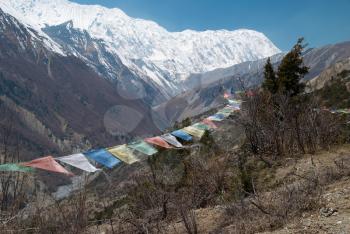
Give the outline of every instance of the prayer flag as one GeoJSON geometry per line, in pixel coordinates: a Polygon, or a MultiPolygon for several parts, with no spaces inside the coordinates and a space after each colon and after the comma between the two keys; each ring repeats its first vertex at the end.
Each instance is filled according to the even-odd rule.
{"type": "Polygon", "coordinates": [[[217,113],[214,115],[218,118],[220,118],[224,119],[225,117],[225,115],[221,113],[217,113]]]}
{"type": "Polygon", "coordinates": [[[226,107],[220,110],[222,113],[227,113],[232,114],[230,113],[234,112],[235,109],[230,107],[226,107]]]}
{"type": "Polygon", "coordinates": [[[213,123],[210,119],[206,118],[207,119],[202,120],[202,124],[203,123],[209,126],[214,129],[218,128],[217,127],[214,122],[213,123]]]}
{"type": "Polygon", "coordinates": [[[75,154],[67,156],[56,158],[56,160],[58,160],[64,163],[68,164],[72,166],[88,172],[95,172],[99,170],[100,170],[93,166],[88,160],[82,153],[77,153],[79,154],[75,154]]]}
{"type": "Polygon", "coordinates": [[[6,171],[17,172],[33,172],[35,171],[34,168],[30,167],[23,166],[18,164],[10,163],[8,164],[6,164],[0,165],[0,171],[2,172],[6,171]]]}
{"type": "Polygon", "coordinates": [[[23,163],[21,165],[29,167],[37,168],[48,171],[60,173],[72,176],[73,174],[65,169],[58,163],[55,160],[52,156],[48,156],[46,157],[40,158],[33,160],[29,162],[23,163]]]}
{"type": "Polygon", "coordinates": [[[173,131],[171,134],[176,137],[177,137],[185,141],[192,141],[192,137],[187,133],[181,130],[175,130],[177,131],[173,131]]]}
{"type": "Polygon", "coordinates": [[[208,125],[203,123],[196,123],[193,125],[191,126],[200,130],[209,130],[212,128],[208,125]]]}
{"type": "Polygon", "coordinates": [[[147,138],[144,140],[148,143],[159,146],[165,148],[174,148],[168,144],[165,140],[158,136],[157,137],[147,138]]]}
{"type": "Polygon", "coordinates": [[[240,105],[242,102],[240,100],[232,99],[233,100],[229,99],[228,100],[229,104],[234,105],[240,105]]]}
{"type": "Polygon", "coordinates": [[[231,113],[223,112],[221,111],[223,110],[220,111],[216,113],[222,115],[226,118],[229,116],[230,116],[231,113]]]}
{"type": "Polygon", "coordinates": [[[91,150],[87,152],[84,152],[83,154],[101,164],[107,167],[108,168],[112,168],[121,162],[106,150],[104,149],[99,149],[97,150],[91,150]]]}
{"type": "Polygon", "coordinates": [[[150,156],[157,153],[158,152],[157,149],[156,149],[144,141],[143,140],[139,140],[139,141],[134,142],[127,145],[129,147],[140,152],[149,156],[150,156]]]}
{"type": "Polygon", "coordinates": [[[240,109],[239,105],[233,106],[235,105],[227,105],[227,107],[226,105],[224,109],[231,109],[232,111],[236,111],[240,110],[240,109]]]}
{"type": "Polygon", "coordinates": [[[182,130],[193,136],[198,137],[196,138],[200,138],[204,135],[205,131],[203,130],[198,129],[191,126],[189,126],[182,129],[182,130]]]}
{"type": "Polygon", "coordinates": [[[134,155],[133,151],[124,144],[125,145],[122,145],[114,147],[107,149],[109,152],[122,161],[128,164],[131,164],[136,162],[140,160],[134,155]]]}
{"type": "Polygon", "coordinates": [[[184,146],[172,135],[168,133],[163,135],[160,137],[170,144],[176,147],[181,148],[184,146]]]}

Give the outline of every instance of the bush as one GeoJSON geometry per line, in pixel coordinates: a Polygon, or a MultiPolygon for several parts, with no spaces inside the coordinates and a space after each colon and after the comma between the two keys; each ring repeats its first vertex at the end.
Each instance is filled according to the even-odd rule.
{"type": "Polygon", "coordinates": [[[279,93],[274,95],[269,94],[265,92],[260,92],[255,96],[247,100],[244,106],[242,113],[241,124],[244,126],[247,139],[247,144],[250,152],[257,156],[271,167],[271,161],[282,157],[308,153],[315,153],[318,148],[328,148],[332,145],[338,143],[341,138],[342,132],[342,125],[345,121],[340,118],[335,116],[328,112],[318,110],[318,104],[312,96],[304,95],[293,97],[279,93]]]}

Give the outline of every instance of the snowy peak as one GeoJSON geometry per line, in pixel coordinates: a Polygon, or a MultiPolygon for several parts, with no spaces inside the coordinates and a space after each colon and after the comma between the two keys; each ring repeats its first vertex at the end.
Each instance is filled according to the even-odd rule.
{"type": "Polygon", "coordinates": [[[193,30],[187,30],[180,32],[170,32],[152,21],[132,18],[119,9],[111,9],[96,5],[82,5],[64,0],[0,0],[0,7],[37,29],[41,29],[50,26],[60,25],[66,22],[66,27],[80,29],[89,33],[92,38],[102,41],[110,54],[118,55],[123,64],[136,73],[146,76],[158,85],[166,87],[172,87],[174,95],[187,87],[182,87],[184,81],[193,73],[202,73],[219,68],[223,68],[247,61],[254,61],[281,52],[264,34],[252,30],[242,29],[233,31],[223,30],[198,32],[193,30]]]}
{"type": "Polygon", "coordinates": [[[53,52],[57,53],[61,55],[65,55],[60,46],[52,40],[46,35],[30,28],[20,22],[14,17],[6,13],[0,8],[0,40],[3,40],[2,48],[0,49],[6,50],[15,49],[17,53],[30,53],[35,56],[39,53],[41,53],[44,51],[49,52],[53,52]],[[11,41],[11,44],[7,43],[11,41]]]}

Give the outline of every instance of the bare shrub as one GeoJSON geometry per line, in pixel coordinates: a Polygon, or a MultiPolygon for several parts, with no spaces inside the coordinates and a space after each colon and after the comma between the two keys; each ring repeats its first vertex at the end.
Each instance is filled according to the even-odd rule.
{"type": "Polygon", "coordinates": [[[195,215],[192,210],[217,204],[221,201],[220,198],[229,190],[230,184],[227,161],[203,156],[203,151],[199,149],[194,154],[189,152],[179,152],[167,155],[158,155],[149,160],[150,171],[138,175],[128,189],[127,198],[128,202],[128,211],[124,217],[124,221],[132,227],[131,231],[144,232],[160,232],[164,231],[168,225],[179,217],[188,233],[198,233],[195,215]]]}
{"type": "Polygon", "coordinates": [[[32,208],[31,207],[30,215],[29,219],[23,220],[21,224],[27,227],[35,228],[36,233],[62,233],[63,230],[65,234],[66,233],[75,234],[82,233],[86,227],[88,223],[87,194],[84,184],[82,188],[79,192],[74,194],[66,200],[56,201],[51,198],[47,195],[43,194],[37,197],[37,200],[31,204],[32,208]]]}
{"type": "MultiPolygon", "coordinates": [[[[2,225],[8,225],[16,219],[21,209],[25,207],[33,193],[34,178],[30,175],[19,172],[0,172],[0,221],[2,225]]],[[[12,115],[8,109],[2,106],[0,101],[0,110],[1,114],[0,119],[0,164],[17,163],[20,161],[21,148],[20,141],[15,128],[16,124],[12,115]]]]}
{"type": "Polygon", "coordinates": [[[248,98],[243,108],[241,123],[244,127],[247,138],[247,143],[252,153],[258,156],[266,162],[268,157],[271,160],[275,160],[284,156],[297,154],[314,153],[321,148],[328,148],[332,145],[339,143],[343,121],[342,119],[327,112],[317,109],[317,105],[312,96],[308,95],[292,97],[280,93],[273,95],[263,92],[258,92],[255,96],[248,98]]]}

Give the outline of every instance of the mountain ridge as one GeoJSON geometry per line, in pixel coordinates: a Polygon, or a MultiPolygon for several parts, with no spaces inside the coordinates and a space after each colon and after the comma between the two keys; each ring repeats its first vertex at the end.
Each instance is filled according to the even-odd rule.
{"type": "Polygon", "coordinates": [[[117,8],[110,9],[100,6],[82,5],[64,0],[49,1],[45,0],[19,0],[1,1],[0,6],[7,10],[11,14],[16,15],[39,30],[48,26],[55,26],[71,20],[75,28],[87,30],[94,39],[102,39],[111,53],[118,54],[123,64],[136,73],[140,73],[148,77],[160,86],[164,86],[163,90],[172,96],[187,89],[182,81],[186,79],[191,73],[199,73],[233,65],[238,63],[260,59],[281,52],[263,33],[245,29],[232,31],[224,30],[210,30],[199,32],[192,30],[185,30],[181,32],[170,32],[156,23],[151,21],[131,18],[117,8]]]}

